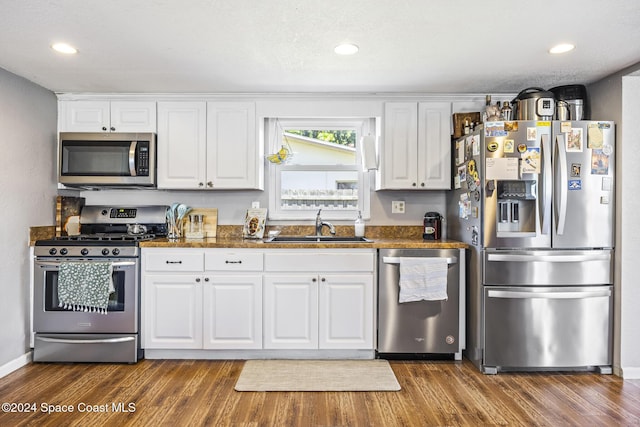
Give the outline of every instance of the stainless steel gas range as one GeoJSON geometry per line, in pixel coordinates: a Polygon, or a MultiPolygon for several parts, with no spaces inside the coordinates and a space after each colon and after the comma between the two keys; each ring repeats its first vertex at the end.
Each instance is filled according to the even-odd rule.
{"type": "Polygon", "coordinates": [[[80,225],[82,234],[37,241],[34,250],[33,316],[34,346],[33,361],[38,362],[115,362],[134,363],[143,356],[139,338],[140,316],[140,260],[138,242],[166,235],[166,206],[111,207],[107,206],[86,206],[81,210],[80,225]]]}

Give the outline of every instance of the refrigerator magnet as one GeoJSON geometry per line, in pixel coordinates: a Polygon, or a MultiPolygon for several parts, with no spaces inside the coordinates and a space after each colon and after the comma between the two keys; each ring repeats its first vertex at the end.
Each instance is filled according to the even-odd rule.
{"type": "Polygon", "coordinates": [[[537,138],[537,128],[535,127],[529,127],[528,126],[526,136],[527,134],[527,140],[530,141],[535,141],[537,138]]]}
{"type": "Polygon", "coordinates": [[[570,132],[568,133],[566,141],[566,152],[583,152],[583,128],[572,128],[570,132]]]}
{"type": "Polygon", "coordinates": [[[514,151],[514,140],[508,139],[507,138],[504,142],[504,146],[503,151],[506,153],[513,153],[514,151]]]}
{"type": "Polygon", "coordinates": [[[571,176],[574,177],[580,177],[581,173],[581,164],[577,163],[572,163],[571,166],[571,176]]]}
{"type": "Polygon", "coordinates": [[[530,147],[526,152],[521,155],[522,159],[521,166],[521,173],[534,173],[539,174],[541,169],[541,164],[540,147],[530,147]]]}
{"type": "Polygon", "coordinates": [[[472,135],[472,148],[473,156],[477,156],[480,155],[480,143],[479,139],[480,135],[472,135]]]}
{"type": "Polygon", "coordinates": [[[598,127],[598,124],[592,123],[588,125],[587,140],[587,147],[594,149],[599,149],[603,148],[603,133],[602,129],[598,127]]]}
{"type": "Polygon", "coordinates": [[[582,189],[581,184],[581,180],[579,179],[575,179],[577,180],[569,180],[568,183],[568,189],[571,190],[580,190],[582,189]]]}
{"type": "Polygon", "coordinates": [[[608,175],[609,163],[609,156],[604,153],[603,150],[595,149],[592,150],[591,165],[591,174],[596,175],[608,175]]]}
{"type": "Polygon", "coordinates": [[[507,132],[505,129],[504,122],[500,121],[495,122],[487,122],[485,125],[485,137],[495,137],[506,136],[507,132]]]}
{"type": "Polygon", "coordinates": [[[464,165],[458,167],[458,174],[460,178],[460,181],[466,181],[466,173],[467,167],[464,165]]]}

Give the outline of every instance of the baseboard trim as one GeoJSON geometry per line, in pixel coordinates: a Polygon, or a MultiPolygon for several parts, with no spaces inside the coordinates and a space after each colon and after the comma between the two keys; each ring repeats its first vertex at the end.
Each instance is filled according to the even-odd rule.
{"type": "Polygon", "coordinates": [[[621,377],[626,380],[629,379],[640,379],[640,367],[625,367],[620,369],[622,374],[621,377]]]}
{"type": "Polygon", "coordinates": [[[18,369],[29,364],[32,360],[32,351],[29,352],[1,366],[0,367],[0,379],[8,375],[18,369]]]}

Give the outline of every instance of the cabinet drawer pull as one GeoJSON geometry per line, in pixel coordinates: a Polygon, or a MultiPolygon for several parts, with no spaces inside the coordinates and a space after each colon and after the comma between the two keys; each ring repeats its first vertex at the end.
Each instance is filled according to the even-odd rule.
{"type": "Polygon", "coordinates": [[[166,263],[167,264],[182,264],[182,263],[181,259],[180,261],[171,261],[167,260],[166,263]]]}
{"type": "Polygon", "coordinates": [[[242,261],[241,260],[237,261],[232,261],[226,260],[225,263],[228,264],[242,264],[242,261]]]}

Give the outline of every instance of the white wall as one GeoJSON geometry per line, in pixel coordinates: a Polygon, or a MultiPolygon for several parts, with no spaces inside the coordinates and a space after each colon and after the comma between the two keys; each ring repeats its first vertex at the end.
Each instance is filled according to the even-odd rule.
{"type": "Polygon", "coordinates": [[[640,378],[640,321],[638,315],[640,304],[640,283],[636,269],[637,261],[640,257],[640,235],[637,231],[637,213],[640,209],[640,199],[637,194],[637,184],[640,180],[640,169],[637,164],[640,157],[640,74],[640,64],[636,64],[589,87],[592,108],[592,118],[613,120],[617,123],[616,132],[616,253],[615,280],[614,372],[625,378],[640,378]]]}
{"type": "Polygon", "coordinates": [[[11,366],[23,360],[29,349],[29,227],[36,224],[54,225],[56,192],[54,168],[57,114],[57,99],[53,93],[22,78],[0,69],[0,148],[3,162],[0,171],[0,196],[1,222],[0,257],[2,264],[0,271],[0,376],[11,366]]]}

